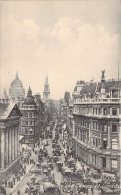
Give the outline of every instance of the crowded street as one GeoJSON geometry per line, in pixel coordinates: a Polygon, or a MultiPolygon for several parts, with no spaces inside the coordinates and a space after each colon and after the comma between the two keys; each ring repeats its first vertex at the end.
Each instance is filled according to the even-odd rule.
{"type": "MultiPolygon", "coordinates": [[[[51,194],[60,195],[70,194],[68,195],[81,195],[85,194],[90,195],[98,195],[103,194],[103,188],[109,188],[109,183],[107,184],[101,179],[101,175],[95,170],[89,168],[85,163],[80,161],[76,158],[66,142],[67,139],[63,140],[62,131],[59,131],[59,129],[65,129],[65,124],[60,128],[56,120],[53,127],[52,126],[48,128],[48,132],[45,132],[50,134],[50,130],[52,136],[51,138],[45,135],[46,139],[39,139],[39,143],[36,143],[35,147],[23,150],[23,157],[20,165],[22,170],[22,175],[20,171],[9,179],[9,181],[6,181],[5,188],[5,194],[3,190],[2,194],[12,195],[22,195],[26,194],[30,195],[34,195],[38,194],[39,195],[43,194],[47,195],[51,194]],[[12,186],[9,184],[12,183],[12,186]],[[91,177],[90,175],[91,172],[91,177]]],[[[114,184],[112,181],[112,187],[114,192],[118,194],[115,190],[119,188],[119,185],[115,183],[116,185],[114,190],[114,184]]]]}

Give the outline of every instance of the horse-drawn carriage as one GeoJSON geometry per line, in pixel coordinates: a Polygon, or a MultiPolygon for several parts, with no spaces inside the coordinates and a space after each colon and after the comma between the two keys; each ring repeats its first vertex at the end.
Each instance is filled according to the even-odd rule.
{"type": "Polygon", "coordinates": [[[43,186],[44,190],[44,194],[49,195],[60,195],[61,193],[61,192],[58,185],[57,184],[53,184],[50,182],[46,182],[46,184],[45,182],[43,186]]]}
{"type": "Polygon", "coordinates": [[[61,171],[63,166],[63,162],[59,161],[56,162],[57,170],[60,171],[61,171]]]}

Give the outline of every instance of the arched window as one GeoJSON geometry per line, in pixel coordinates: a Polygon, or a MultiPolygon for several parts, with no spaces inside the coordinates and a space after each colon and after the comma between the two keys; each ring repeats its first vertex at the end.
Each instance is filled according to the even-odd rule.
{"type": "Polygon", "coordinates": [[[107,139],[105,138],[103,138],[103,149],[107,149],[107,139]]]}
{"type": "Polygon", "coordinates": [[[117,139],[112,139],[112,150],[117,150],[118,148],[118,144],[117,139]]]}

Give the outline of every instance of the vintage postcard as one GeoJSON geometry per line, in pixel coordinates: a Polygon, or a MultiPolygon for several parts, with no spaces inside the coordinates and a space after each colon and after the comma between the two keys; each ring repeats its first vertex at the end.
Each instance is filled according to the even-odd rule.
{"type": "Polygon", "coordinates": [[[0,3],[0,195],[85,195],[102,195],[106,194],[119,195],[121,190],[120,185],[121,167],[121,150],[120,146],[121,130],[121,72],[120,41],[121,19],[121,0],[1,0],[0,3]]]}

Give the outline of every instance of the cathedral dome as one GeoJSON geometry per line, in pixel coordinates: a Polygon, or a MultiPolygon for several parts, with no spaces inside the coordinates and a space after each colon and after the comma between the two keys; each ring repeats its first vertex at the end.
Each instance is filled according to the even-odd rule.
{"type": "Polygon", "coordinates": [[[17,87],[23,87],[22,83],[18,77],[17,77],[12,81],[11,85],[11,88],[17,88],[15,87],[19,88],[17,87]]]}
{"type": "Polygon", "coordinates": [[[22,84],[21,80],[18,78],[18,74],[16,74],[16,78],[12,81],[9,91],[9,94],[10,98],[21,99],[21,98],[24,99],[25,95],[25,91],[22,84]]]}

